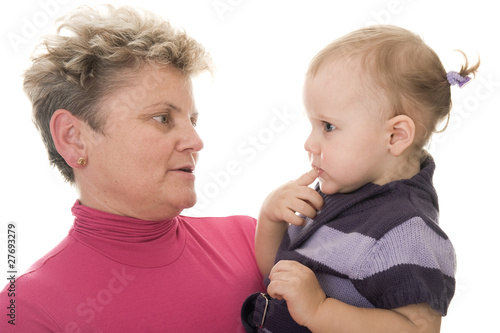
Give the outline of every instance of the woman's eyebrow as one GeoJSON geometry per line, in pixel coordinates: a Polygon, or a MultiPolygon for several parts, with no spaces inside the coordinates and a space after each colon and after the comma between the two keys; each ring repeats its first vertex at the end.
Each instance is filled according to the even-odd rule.
{"type": "Polygon", "coordinates": [[[158,102],[145,107],[144,108],[145,111],[147,111],[150,109],[154,109],[160,107],[163,109],[168,108],[168,109],[172,109],[174,111],[180,112],[181,110],[180,108],[171,103],[167,102],[158,102]]]}
{"type": "MultiPolygon", "coordinates": [[[[169,102],[158,102],[145,107],[143,111],[150,111],[150,109],[154,109],[159,108],[164,109],[168,109],[172,110],[176,112],[182,112],[182,109],[169,102]]],[[[195,107],[191,113],[190,112],[190,117],[193,117],[197,119],[199,117],[199,113],[197,109],[195,107]]]]}

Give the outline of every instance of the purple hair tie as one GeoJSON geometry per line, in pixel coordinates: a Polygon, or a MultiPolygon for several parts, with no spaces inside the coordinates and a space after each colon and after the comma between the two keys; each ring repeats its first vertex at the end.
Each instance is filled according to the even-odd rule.
{"type": "Polygon", "coordinates": [[[461,89],[465,84],[469,82],[471,78],[467,76],[464,77],[460,75],[460,74],[454,71],[451,71],[447,73],[447,79],[450,85],[457,85],[457,83],[461,89]]]}

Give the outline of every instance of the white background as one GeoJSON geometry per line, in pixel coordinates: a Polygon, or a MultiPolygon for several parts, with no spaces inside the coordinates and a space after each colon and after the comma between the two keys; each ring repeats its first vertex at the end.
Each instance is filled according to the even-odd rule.
{"type": "MultiPolygon", "coordinates": [[[[196,86],[197,105],[200,112],[199,132],[205,144],[197,170],[198,205],[184,213],[198,216],[242,214],[256,216],[262,199],[275,187],[297,177],[308,169],[308,161],[302,145],[309,131],[301,100],[303,76],[311,57],[330,41],[352,30],[374,23],[395,24],[416,32],[439,54],[447,70],[459,70],[462,62],[455,49],[462,49],[473,61],[480,55],[482,63],[478,77],[463,89],[452,87],[454,106],[450,126],[444,134],[435,136],[429,149],[436,159],[435,185],[440,196],[441,226],[453,241],[458,257],[457,292],[442,326],[442,332],[490,332],[497,327],[499,290],[497,286],[499,245],[497,232],[500,219],[497,209],[500,183],[495,171],[499,169],[499,102],[500,80],[497,11],[491,1],[400,1],[396,0],[360,1],[300,1],[228,0],[168,1],[111,1],[116,5],[133,5],[156,12],[182,28],[206,46],[211,53],[217,68],[214,78],[202,77],[196,86]]],[[[6,264],[5,233],[8,220],[18,224],[18,258],[20,271],[24,271],[39,257],[56,245],[66,234],[72,223],[70,208],[77,198],[75,192],[48,164],[45,149],[31,121],[30,106],[22,91],[22,73],[29,63],[30,52],[43,34],[53,31],[55,19],[77,5],[101,3],[94,1],[41,0],[33,1],[4,2],[1,15],[1,51],[0,177],[0,269],[6,264]]]]}

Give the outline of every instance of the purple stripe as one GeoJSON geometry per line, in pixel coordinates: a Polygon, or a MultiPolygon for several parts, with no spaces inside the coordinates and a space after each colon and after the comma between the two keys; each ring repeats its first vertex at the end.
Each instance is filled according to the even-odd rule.
{"type": "Polygon", "coordinates": [[[419,217],[415,217],[401,224],[390,231],[378,241],[373,238],[357,233],[344,233],[326,226],[320,228],[296,251],[302,255],[327,266],[354,279],[362,279],[384,271],[398,265],[409,264],[440,270],[446,275],[453,277],[455,272],[455,254],[451,242],[443,238],[428,227],[426,223],[419,217]]]}

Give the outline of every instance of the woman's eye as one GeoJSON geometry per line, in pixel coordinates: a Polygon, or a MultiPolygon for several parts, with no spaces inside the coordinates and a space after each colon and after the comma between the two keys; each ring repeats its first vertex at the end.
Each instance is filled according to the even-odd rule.
{"type": "Polygon", "coordinates": [[[162,124],[165,124],[169,122],[169,118],[168,115],[159,115],[152,118],[162,124]]]}
{"type": "Polygon", "coordinates": [[[197,119],[193,118],[191,118],[191,122],[193,127],[196,127],[197,125],[197,119]]]}
{"type": "Polygon", "coordinates": [[[335,129],[337,128],[333,125],[327,122],[323,122],[324,126],[326,132],[330,132],[334,130],[335,129]]]}

